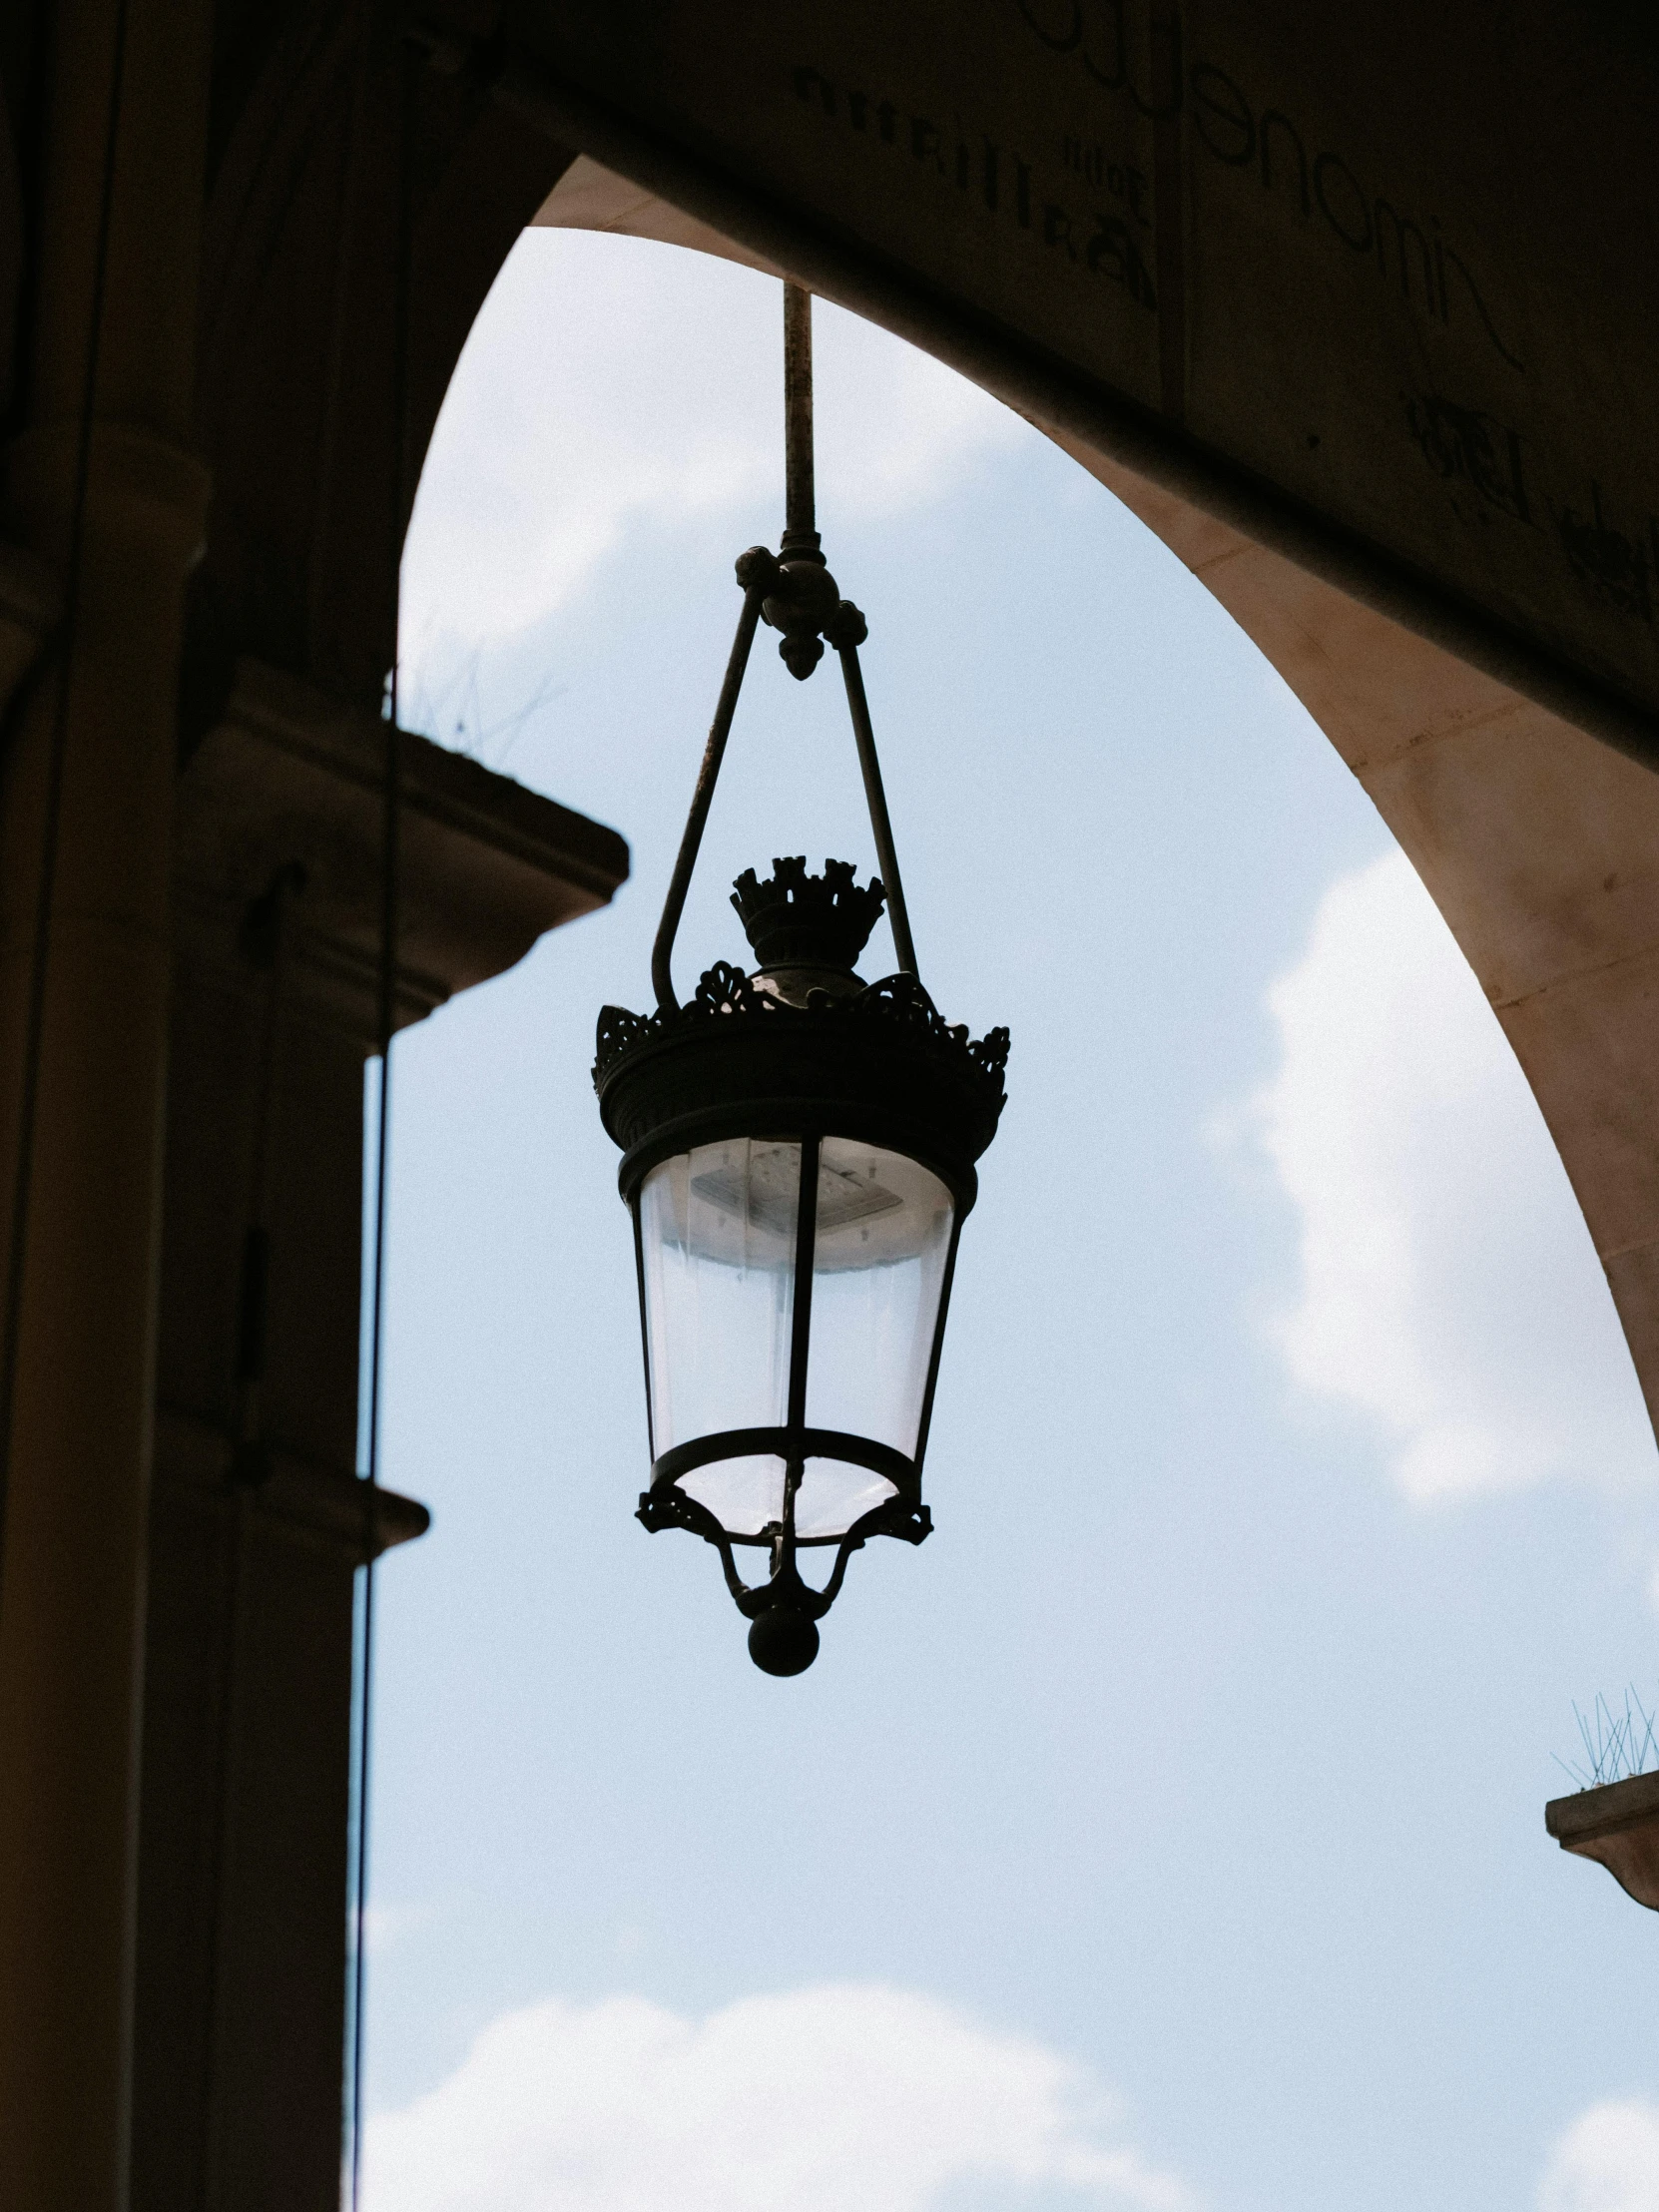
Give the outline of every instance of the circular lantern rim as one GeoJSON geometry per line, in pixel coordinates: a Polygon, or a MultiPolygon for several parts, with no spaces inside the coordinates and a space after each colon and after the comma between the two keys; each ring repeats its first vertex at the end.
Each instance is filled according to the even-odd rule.
{"type": "Polygon", "coordinates": [[[703,975],[693,1001],[647,1018],[610,1006],[601,1013],[595,1079],[604,1125],[623,1151],[618,1188],[631,1207],[645,1176],[664,1160],[720,1140],[843,1138],[899,1153],[935,1173],[951,1193],[959,1225],[978,1195],[975,1163],[993,1139],[1002,1107],[1007,1032],[996,1029],[978,1043],[944,1021],[913,975],[895,974],[840,998],[818,992],[805,1007],[787,1003],[723,962],[703,975]]]}
{"type": "Polygon", "coordinates": [[[716,1431],[669,1448],[652,1462],[650,1484],[641,1497],[642,1517],[656,1516],[670,1496],[678,1503],[669,1518],[680,1518],[678,1504],[690,1505],[718,1525],[725,1542],[738,1547],[772,1548],[776,1537],[764,1531],[730,1530],[713,1510],[679,1487],[682,1477],[723,1459],[751,1456],[829,1460],[864,1468],[891,1482],[894,1494],[870,1507],[845,1529],[791,1538],[797,1549],[840,1547],[860,1521],[868,1529],[880,1522],[882,1533],[901,1533],[917,1543],[931,1530],[931,1516],[920,1495],[925,1431],[915,1456],[854,1433],[804,1426],[799,1432],[781,1425],[716,1431]]]}

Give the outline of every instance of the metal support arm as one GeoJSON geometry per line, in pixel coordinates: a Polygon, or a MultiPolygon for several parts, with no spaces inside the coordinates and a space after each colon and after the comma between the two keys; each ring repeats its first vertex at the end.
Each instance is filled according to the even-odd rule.
{"type": "Polygon", "coordinates": [[[743,681],[769,583],[776,575],[776,565],[765,549],[753,549],[739,560],[739,580],[745,584],[744,605],[696,785],[690,810],[653,946],[651,971],[659,1012],[674,1012],[678,1006],[671,970],[673,948],[743,681]],[[766,571],[760,571],[757,554],[767,563],[766,571]],[[745,575],[745,563],[751,564],[751,574],[745,575]]]}
{"type": "Polygon", "coordinates": [[[785,282],[787,511],[781,558],[762,547],[750,548],[736,563],[745,601],[653,947],[651,971],[659,1012],[672,1014],[679,1007],[672,980],[672,953],[758,624],[763,619],[784,633],[780,651],[798,680],[810,676],[828,641],[839,654],[874,841],[900,971],[920,980],[856,648],[868,636],[864,618],[853,604],[840,598],[824,562],[815,525],[811,293],[785,282]]]}

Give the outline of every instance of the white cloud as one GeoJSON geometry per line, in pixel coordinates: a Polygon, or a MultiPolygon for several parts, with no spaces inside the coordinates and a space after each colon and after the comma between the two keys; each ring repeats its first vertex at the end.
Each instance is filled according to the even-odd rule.
{"type": "MultiPolygon", "coordinates": [[[[404,565],[404,657],[417,659],[442,635],[478,644],[513,634],[565,603],[631,532],[713,516],[773,492],[782,529],[782,304],[778,280],[680,248],[616,237],[536,229],[525,234],[509,257],[472,330],[445,400],[419,487],[404,565]]],[[[1032,433],[1008,410],[920,352],[822,301],[816,309],[816,368],[821,528],[845,515],[894,514],[938,495],[981,454],[1032,433]]]]}
{"type": "Polygon", "coordinates": [[[1659,2212],[1659,2106],[1646,2100],[1600,2102],[1584,2112],[1555,2144],[1538,2196],[1539,2212],[1659,2212]]]}
{"type": "Polygon", "coordinates": [[[1555,1149],[1500,1028],[1449,932],[1404,857],[1393,853],[1334,883],[1321,900],[1305,955],[1268,992],[1283,1051],[1278,1073],[1253,1103],[1254,1128],[1301,1220],[1301,1281],[1294,1302],[1271,1322],[1272,1336],[1297,1383],[1374,1417],[1389,1440],[1393,1478],[1416,1501],[1516,1487],[1556,1474],[1623,1482],[1651,1475],[1655,1445],[1607,1287],[1555,1149]]]}
{"type": "Polygon", "coordinates": [[[947,2192],[977,2185],[1060,2188],[1104,2212],[1182,2212],[1193,2201],[1181,2185],[1111,2137],[1112,2110],[1079,2067],[1035,2042],[993,2032],[926,1996],[878,1985],[848,1983],[742,1999],[697,2021],[624,1995],[585,2006],[552,1999],[508,2014],[485,2029],[454,2076],[411,2107],[371,2119],[364,2138],[367,2212],[931,2212],[947,2192]]]}

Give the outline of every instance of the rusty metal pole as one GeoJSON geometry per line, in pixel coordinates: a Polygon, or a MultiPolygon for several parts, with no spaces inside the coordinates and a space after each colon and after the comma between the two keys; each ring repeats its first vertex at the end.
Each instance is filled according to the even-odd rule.
{"type": "Polygon", "coordinates": [[[785,280],[786,524],[781,551],[786,560],[793,551],[819,548],[821,541],[816,525],[814,442],[812,294],[804,286],[785,280]]]}

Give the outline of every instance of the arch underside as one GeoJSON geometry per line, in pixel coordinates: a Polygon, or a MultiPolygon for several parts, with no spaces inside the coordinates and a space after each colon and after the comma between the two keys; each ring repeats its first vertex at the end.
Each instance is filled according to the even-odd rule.
{"type": "MultiPolygon", "coordinates": [[[[929,347],[1014,405],[1122,501],[1220,602],[1300,699],[1362,785],[1429,892],[1482,986],[1540,1107],[1596,1246],[1655,1427],[1659,1428],[1659,777],[1637,757],[1581,726],[1599,720],[1593,700],[1577,722],[1426,635],[1430,623],[1393,616],[1305,559],[1263,542],[1214,510],[1227,504],[1125,461],[1115,439],[1091,435],[1044,400],[1044,379],[985,373],[972,348],[946,340],[929,347]]],[[[666,197],[584,155],[566,171],[535,219],[537,226],[610,232],[713,254],[774,275],[808,276],[825,295],[891,327],[880,293],[764,253],[666,197]]]]}
{"type": "MultiPolygon", "coordinates": [[[[1312,25],[1287,4],[1221,0],[851,0],[797,23],[761,0],[433,4],[412,73],[406,15],[291,0],[219,18],[206,146],[195,441],[215,485],[180,679],[185,750],[216,724],[250,662],[372,716],[390,654],[397,481],[412,485],[456,357],[501,261],[529,221],[654,237],[781,271],[934,352],[1037,423],[1138,515],[1228,610],[1301,699],[1365,787],[1453,930],[1530,1081],[1601,1256],[1651,1411],[1659,1400],[1659,484],[1643,428],[1659,372],[1659,222],[1640,192],[1659,56],[1643,20],[1522,0],[1493,36],[1479,13],[1372,0],[1312,25]],[[412,146],[407,435],[401,456],[389,438],[398,131],[412,146]]],[[[21,331],[0,392],[13,425],[31,408],[23,241],[36,217],[21,135],[28,58],[7,50],[0,149],[0,328],[21,331]]],[[[35,661],[57,611],[55,579],[9,535],[0,548],[0,696],[35,661]]]]}

